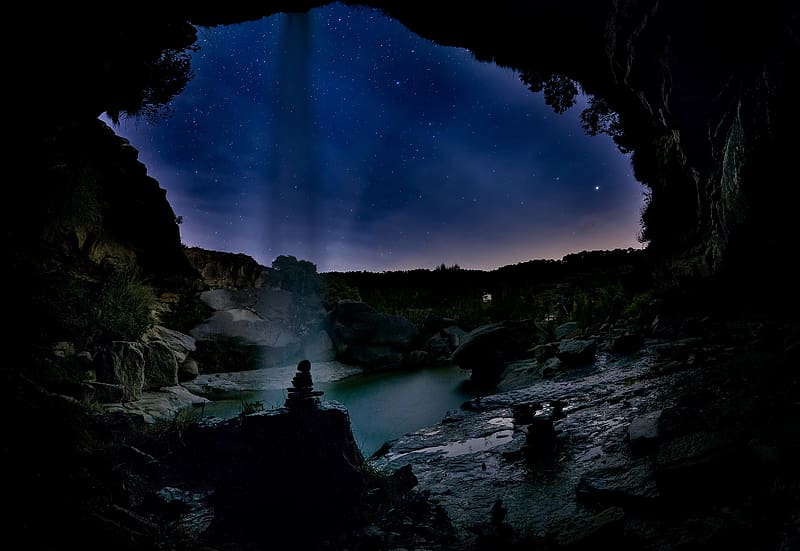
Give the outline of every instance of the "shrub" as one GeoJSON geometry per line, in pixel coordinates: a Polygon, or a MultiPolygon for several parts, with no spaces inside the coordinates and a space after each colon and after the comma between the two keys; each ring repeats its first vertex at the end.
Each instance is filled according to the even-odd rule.
{"type": "Polygon", "coordinates": [[[153,289],[140,280],[136,267],[126,266],[114,267],[100,287],[96,304],[93,309],[93,316],[96,327],[97,335],[103,340],[137,340],[145,330],[153,321],[152,311],[156,303],[156,297],[153,289]]]}

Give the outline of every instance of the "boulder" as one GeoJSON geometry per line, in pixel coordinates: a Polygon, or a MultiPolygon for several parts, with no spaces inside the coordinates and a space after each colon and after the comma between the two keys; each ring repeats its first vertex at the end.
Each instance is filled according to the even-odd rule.
{"type": "Polygon", "coordinates": [[[163,341],[154,341],[143,345],[142,350],[145,360],[145,373],[144,390],[150,390],[170,386],[174,386],[178,384],[178,363],[172,350],[163,341]]]}
{"type": "Polygon", "coordinates": [[[541,374],[542,378],[546,379],[553,378],[559,374],[564,368],[563,364],[557,358],[553,357],[545,361],[541,369],[541,374]]]}
{"type": "Polygon", "coordinates": [[[541,374],[542,366],[536,362],[531,360],[521,360],[521,361],[508,363],[502,372],[496,388],[497,392],[505,392],[528,387],[541,380],[542,376],[541,374]]]}
{"type": "Polygon", "coordinates": [[[659,427],[662,411],[658,411],[640,417],[634,418],[629,427],[628,433],[631,450],[634,455],[642,455],[654,450],[659,439],[660,433],[659,427]]]}
{"type": "Polygon", "coordinates": [[[559,348],[556,354],[557,358],[563,363],[568,366],[587,364],[593,362],[596,354],[596,340],[583,340],[573,339],[561,341],[559,348]]]}
{"type": "Polygon", "coordinates": [[[229,533],[236,533],[253,538],[264,538],[263,528],[266,518],[271,525],[280,526],[287,538],[294,538],[293,548],[304,548],[302,538],[309,533],[309,525],[313,518],[314,531],[340,528],[366,491],[364,460],[352,434],[347,409],[335,402],[324,402],[316,407],[297,410],[280,409],[263,411],[224,421],[214,418],[205,418],[184,432],[184,444],[174,459],[186,475],[203,482],[203,486],[214,492],[215,525],[229,533]]]}
{"type": "Polygon", "coordinates": [[[533,355],[538,362],[543,362],[555,356],[558,351],[559,347],[559,343],[549,343],[545,344],[536,345],[532,350],[533,355]]]}
{"type": "Polygon", "coordinates": [[[200,408],[210,401],[208,399],[194,394],[182,386],[163,387],[156,391],[143,391],[139,400],[107,405],[103,408],[106,413],[130,416],[141,420],[143,424],[151,424],[167,422],[173,422],[179,412],[197,410],[199,415],[200,408]]]}
{"type": "Polygon", "coordinates": [[[97,377],[99,382],[117,384],[122,387],[122,401],[131,401],[140,399],[145,383],[145,356],[143,350],[145,345],[141,343],[122,341],[113,341],[100,355],[100,361],[96,361],[97,367],[97,377]]]}
{"type": "Polygon", "coordinates": [[[118,384],[105,383],[94,381],[83,381],[82,385],[86,390],[86,396],[100,403],[120,403],[123,399],[123,386],[118,384]]]}
{"type": "Polygon", "coordinates": [[[177,363],[180,364],[185,360],[188,354],[196,350],[196,340],[191,336],[162,326],[156,325],[150,328],[144,336],[142,340],[145,342],[160,342],[164,344],[171,350],[175,357],[177,363]]]}
{"type": "Polygon", "coordinates": [[[199,374],[199,367],[197,361],[190,357],[184,360],[180,365],[178,369],[178,378],[179,382],[186,382],[195,379],[199,374]]]}
{"type": "Polygon", "coordinates": [[[200,294],[200,299],[216,311],[201,324],[193,328],[190,333],[197,341],[197,351],[194,356],[205,371],[211,372],[244,370],[285,365],[295,363],[308,354],[314,361],[329,361],[331,357],[331,348],[324,333],[319,327],[324,313],[319,300],[307,297],[299,300],[289,291],[267,287],[237,289],[217,289],[200,294]]]}
{"type": "Polygon", "coordinates": [[[558,342],[559,341],[566,338],[572,338],[577,335],[578,331],[578,323],[573,321],[569,321],[571,322],[566,322],[556,327],[554,332],[555,338],[558,342]]]}
{"type": "Polygon", "coordinates": [[[481,326],[466,335],[461,343],[453,353],[452,358],[460,367],[472,370],[472,379],[477,380],[485,380],[496,379],[502,370],[504,364],[511,361],[522,359],[529,355],[528,350],[542,338],[542,332],[532,319],[520,321],[505,321],[481,326]]]}

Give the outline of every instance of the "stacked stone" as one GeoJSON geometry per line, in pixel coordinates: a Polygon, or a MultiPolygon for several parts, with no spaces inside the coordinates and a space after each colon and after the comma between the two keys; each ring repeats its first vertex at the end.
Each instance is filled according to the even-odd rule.
{"type": "Polygon", "coordinates": [[[311,375],[311,363],[307,360],[303,360],[298,363],[297,372],[292,380],[292,387],[288,389],[289,396],[284,405],[290,409],[297,409],[315,407],[319,402],[319,396],[322,396],[325,392],[313,390],[313,383],[311,375]]]}

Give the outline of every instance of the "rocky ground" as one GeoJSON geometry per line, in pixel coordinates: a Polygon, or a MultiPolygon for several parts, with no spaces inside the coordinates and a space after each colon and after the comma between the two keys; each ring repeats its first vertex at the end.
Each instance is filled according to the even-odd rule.
{"type": "Polygon", "coordinates": [[[753,324],[717,326],[705,321],[704,338],[650,339],[640,351],[626,355],[601,351],[590,365],[552,370],[553,362],[522,361],[511,366],[518,387],[524,382],[519,373],[528,373],[531,386],[470,401],[435,425],[397,440],[376,463],[383,468],[396,469],[409,465],[433,504],[443,507],[453,524],[455,548],[585,548],[608,544],[637,549],[707,548],[790,549],[800,544],[800,472],[800,394],[796,361],[790,357],[791,342],[781,340],[783,332],[753,324]],[[546,365],[550,366],[549,378],[539,379],[546,365]]]}
{"type": "MultiPolygon", "coordinates": [[[[18,505],[15,518],[27,541],[55,549],[61,541],[104,544],[98,548],[155,549],[259,550],[300,541],[274,515],[281,513],[302,529],[303,548],[364,550],[401,549],[581,549],[614,547],[624,549],[797,549],[800,541],[800,393],[797,370],[800,332],[796,326],[686,319],[679,330],[653,323],[646,342],[627,328],[555,333],[563,340],[532,348],[529,358],[508,363],[499,386],[507,391],[475,398],[446,414],[441,422],[396,440],[371,462],[361,464],[343,407],[328,403],[319,410],[324,422],[289,418],[285,409],[193,424],[189,418],[147,425],[158,404],[198,400],[195,394],[263,386],[270,376],[282,386],[296,366],[237,374],[236,380],[221,374],[202,375],[179,390],[163,388],[149,409],[141,399],[101,412],[86,409],[74,398],[53,394],[22,378],[15,387],[16,410],[27,412],[25,424],[14,425],[4,450],[16,478],[10,501],[18,505]],[[324,532],[318,532],[319,519],[294,514],[319,506],[323,520],[342,512],[335,484],[345,472],[353,472],[359,485],[346,510],[347,523],[330,522],[324,532]],[[351,459],[327,474],[311,458],[328,457],[334,464],[344,454],[351,459]],[[50,531],[38,530],[38,519],[47,519],[50,531]],[[282,484],[284,498],[276,498],[276,485],[282,484]],[[299,469],[298,457],[312,462],[299,469]]],[[[347,376],[349,368],[315,363],[315,380],[347,376]]]]}
{"type": "MultiPolygon", "coordinates": [[[[198,416],[206,412],[206,406],[214,399],[254,391],[285,389],[296,369],[296,365],[284,366],[237,372],[201,374],[194,379],[177,385],[142,392],[138,400],[126,402],[113,402],[99,405],[103,411],[114,414],[131,415],[140,419],[146,424],[170,423],[183,412],[189,412],[190,416],[198,416]]],[[[333,361],[314,363],[314,380],[319,383],[326,383],[362,373],[364,369],[333,361]]]]}

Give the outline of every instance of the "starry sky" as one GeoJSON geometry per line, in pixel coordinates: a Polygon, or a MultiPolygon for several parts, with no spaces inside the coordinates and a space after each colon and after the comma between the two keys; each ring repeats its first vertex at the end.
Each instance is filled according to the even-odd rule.
{"type": "Polygon", "coordinates": [[[248,254],[267,266],[281,253],[313,261],[320,271],[430,269],[442,263],[484,270],[537,258],[556,258],[582,250],[637,247],[644,187],[633,178],[630,163],[606,136],[586,137],[578,121],[584,98],[562,116],[554,113],[539,94],[532,94],[511,70],[475,60],[467,50],[437,46],[376,11],[333,5],[303,14],[281,14],[250,23],[199,30],[199,48],[192,56],[193,79],[171,105],[171,117],[155,122],[126,118],[114,129],[137,147],[150,175],[159,181],[177,215],[182,216],[181,239],[187,245],[248,254]]]}

